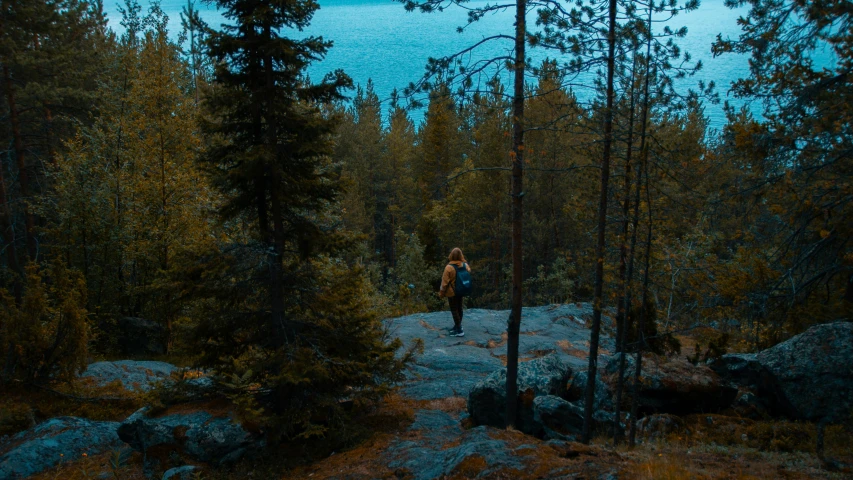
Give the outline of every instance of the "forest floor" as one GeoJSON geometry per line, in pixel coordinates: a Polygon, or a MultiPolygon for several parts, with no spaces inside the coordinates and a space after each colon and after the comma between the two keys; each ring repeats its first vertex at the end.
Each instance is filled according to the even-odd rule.
{"type": "MultiPolygon", "coordinates": [[[[614,447],[611,438],[600,435],[588,445],[573,442],[545,441],[514,431],[472,425],[467,412],[467,393],[477,382],[506,363],[505,326],[507,311],[466,310],[465,338],[446,336],[452,323],[448,312],[411,315],[387,321],[390,333],[406,342],[421,338],[425,346],[403,386],[359,422],[363,433],[349,446],[322,458],[296,444],[269,450],[228,467],[203,469],[197,479],[430,479],[460,479],[471,478],[518,479],[560,478],[573,479],[853,479],[852,470],[825,468],[814,453],[816,430],[813,424],[772,419],[756,420],[723,414],[696,414],[683,417],[684,429],[654,440],[645,438],[633,449],[621,444],[614,447]]],[[[581,304],[524,309],[520,352],[523,361],[554,352],[575,368],[586,368],[591,308],[581,304]]],[[[143,479],[142,456],[136,453],[119,460],[114,452],[65,461],[57,467],[31,478],[72,480],[94,478],[143,479]]],[[[68,397],[50,411],[54,415],[70,414],[119,421],[145,398],[126,399],[113,405],[77,405],[68,397]]],[[[826,454],[844,465],[853,465],[853,443],[841,427],[829,427],[826,437],[826,454]]],[[[612,351],[612,339],[602,338],[602,359],[612,351]]],[[[58,395],[47,392],[37,401],[49,406],[58,395]]],[[[13,398],[0,399],[5,409],[16,404],[13,398]]],[[[83,386],[72,392],[81,396],[83,386]]],[[[20,396],[17,402],[32,401],[20,396]]]]}

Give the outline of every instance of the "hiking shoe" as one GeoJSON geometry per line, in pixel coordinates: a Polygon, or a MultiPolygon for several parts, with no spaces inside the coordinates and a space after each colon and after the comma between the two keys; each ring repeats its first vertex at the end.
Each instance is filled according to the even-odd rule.
{"type": "Polygon", "coordinates": [[[452,336],[459,337],[464,337],[464,330],[461,328],[457,329],[459,330],[454,329],[454,331],[452,331],[450,335],[452,336]]]}
{"type": "Polygon", "coordinates": [[[456,328],[455,326],[451,328],[448,333],[448,336],[456,336],[458,332],[457,326],[456,328]]]}

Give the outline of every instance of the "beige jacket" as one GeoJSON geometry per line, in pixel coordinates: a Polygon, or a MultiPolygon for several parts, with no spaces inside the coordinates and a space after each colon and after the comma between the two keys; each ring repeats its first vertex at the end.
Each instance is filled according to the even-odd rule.
{"type": "MultiPolygon", "coordinates": [[[[456,277],[456,270],[452,265],[462,266],[464,262],[458,261],[451,261],[444,269],[442,277],[442,281],[439,293],[439,297],[454,297],[455,293],[454,289],[456,277]]],[[[470,265],[465,264],[467,271],[471,271],[470,265]]]]}

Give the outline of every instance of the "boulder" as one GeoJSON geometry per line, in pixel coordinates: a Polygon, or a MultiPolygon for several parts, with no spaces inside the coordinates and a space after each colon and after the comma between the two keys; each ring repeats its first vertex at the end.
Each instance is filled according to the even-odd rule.
{"type": "Polygon", "coordinates": [[[3,446],[6,450],[0,457],[0,479],[25,478],[51,468],[64,461],[74,461],[80,458],[83,454],[94,455],[124,446],[117,434],[118,422],[99,422],[73,417],[57,417],[40,424],[29,430],[16,434],[3,446]]]}
{"type": "MultiPolygon", "coordinates": [[[[605,362],[604,361],[603,369],[599,369],[599,379],[604,378],[615,380],[615,377],[619,369],[620,359],[623,354],[618,352],[617,354],[605,362]]],[[[625,367],[624,372],[626,385],[633,377],[635,369],[635,354],[625,354],[625,367]]],[[[648,355],[644,355],[644,366],[645,368],[645,363],[648,359],[648,355]]]]}
{"type": "Polygon", "coordinates": [[[165,362],[151,361],[120,360],[112,362],[105,361],[90,364],[80,377],[91,378],[99,385],[104,385],[117,380],[129,391],[148,391],[159,382],[169,379],[178,368],[171,364],[165,362]]]}
{"type": "MultiPolygon", "coordinates": [[[[517,381],[519,396],[518,403],[519,409],[517,425],[520,430],[529,434],[540,434],[536,430],[536,424],[533,419],[533,402],[536,397],[546,395],[565,396],[568,379],[572,372],[571,368],[556,355],[550,355],[519,364],[517,381]]],[[[475,424],[503,427],[505,423],[506,397],[506,368],[493,373],[472,388],[468,397],[468,411],[475,424]]]]}
{"type": "Polygon", "coordinates": [[[167,353],[167,333],[164,327],[160,324],[146,319],[135,317],[124,317],[118,320],[118,343],[121,353],[128,355],[161,355],[167,353]]]}
{"type": "Polygon", "coordinates": [[[786,341],[759,353],[757,359],[770,377],[769,389],[761,394],[769,397],[774,412],[786,415],[792,418],[820,422],[840,422],[848,418],[853,407],[853,322],[837,322],[813,326],[806,331],[786,341]]]}
{"type": "MultiPolygon", "coordinates": [[[[719,411],[731,405],[738,393],[738,389],[721,379],[712,369],[705,365],[694,365],[682,359],[670,359],[653,355],[644,355],[638,402],[640,413],[666,413],[681,414],[711,412],[719,411]]],[[[604,369],[605,374],[603,380],[608,383],[611,389],[615,389],[618,376],[619,354],[608,362],[604,369]]],[[[632,387],[634,366],[634,358],[629,354],[626,358],[625,387],[629,393],[632,387]]],[[[623,395],[625,401],[630,402],[630,394],[623,395]]],[[[623,409],[628,405],[622,404],[623,409]]]]}
{"type": "Polygon", "coordinates": [[[752,390],[756,390],[766,383],[768,377],[757,358],[757,354],[726,354],[718,358],[714,359],[709,362],[709,366],[713,371],[719,375],[722,380],[730,383],[735,386],[752,390]]]}
{"type": "MultiPolygon", "coordinates": [[[[583,431],[584,409],[582,402],[570,402],[556,396],[547,395],[536,397],[533,402],[534,408],[534,421],[542,430],[547,438],[573,440],[575,436],[581,435],[583,431]]],[[[601,410],[593,412],[593,431],[606,432],[611,432],[615,419],[615,415],[601,410]]]]}
{"type": "Polygon", "coordinates": [[[570,435],[576,436],[582,434],[583,424],[583,405],[576,403],[571,403],[557,396],[547,395],[534,398],[534,422],[541,426],[547,438],[573,440],[570,435]]]}
{"type": "MultiPolygon", "coordinates": [[[[581,405],[585,398],[584,394],[586,390],[588,379],[587,371],[583,370],[574,373],[569,381],[565,399],[571,402],[581,401],[581,405]]],[[[594,411],[604,410],[609,411],[613,411],[613,402],[611,392],[606,383],[603,382],[600,374],[596,376],[595,386],[594,405],[594,411]]]]}
{"type": "MultiPolygon", "coordinates": [[[[512,448],[503,440],[493,437],[491,429],[485,426],[478,426],[461,432],[452,443],[424,441],[416,437],[395,442],[383,454],[386,463],[396,474],[399,478],[406,478],[414,480],[430,480],[442,478],[514,478],[514,474],[524,469],[523,457],[514,453],[512,448]]],[[[345,475],[341,478],[352,478],[356,475],[349,476],[345,475]]]]}
{"type": "MultiPolygon", "coordinates": [[[[423,342],[423,354],[417,356],[401,385],[401,393],[407,397],[419,400],[432,400],[450,397],[467,397],[471,389],[490,374],[503,368],[501,360],[507,356],[506,322],[509,311],[487,310],[472,308],[465,311],[465,337],[459,338],[446,335],[452,324],[449,312],[420,313],[384,320],[384,324],[392,338],[396,337],[403,341],[403,345],[409,345],[418,340],[423,342]]],[[[575,369],[585,370],[587,350],[585,346],[589,340],[590,332],[584,321],[592,316],[591,303],[523,307],[519,349],[521,359],[539,357],[552,351],[575,369]]],[[[601,350],[613,350],[613,340],[603,334],[600,339],[601,350]]],[[[402,355],[406,348],[401,346],[397,353],[402,355]]]]}
{"type": "Polygon", "coordinates": [[[198,469],[192,465],[184,465],[184,466],[172,468],[166,471],[163,476],[161,480],[190,480],[194,477],[195,473],[198,469]]]}
{"type": "Polygon", "coordinates": [[[228,416],[215,416],[203,410],[186,413],[179,413],[158,417],[148,417],[148,407],[144,407],[127,418],[118,428],[118,436],[135,450],[143,452],[155,447],[181,452],[193,459],[202,462],[220,464],[236,461],[246,453],[249,449],[260,445],[260,441],[228,416]]]}

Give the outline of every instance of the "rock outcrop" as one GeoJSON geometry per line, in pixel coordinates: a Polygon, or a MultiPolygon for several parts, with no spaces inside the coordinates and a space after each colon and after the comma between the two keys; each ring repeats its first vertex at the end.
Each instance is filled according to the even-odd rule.
{"type": "Polygon", "coordinates": [[[110,450],[125,447],[117,434],[118,422],[99,422],[73,417],[57,417],[40,424],[31,429],[17,434],[3,447],[7,450],[0,455],[0,479],[26,478],[53,467],[62,462],[76,461],[84,455],[95,455],[110,450]]]}
{"type": "MultiPolygon", "coordinates": [[[[638,402],[640,413],[662,413],[683,414],[719,411],[730,406],[737,396],[738,389],[721,379],[712,369],[705,365],[693,365],[682,359],[664,358],[651,355],[643,357],[643,367],[638,402]]],[[[615,389],[618,376],[619,355],[615,355],[604,367],[604,379],[609,385],[611,390],[615,389]]],[[[635,361],[632,355],[627,355],[624,388],[629,392],[632,383],[635,361]]],[[[624,401],[629,402],[629,395],[623,395],[624,401]]],[[[627,409],[628,405],[623,403],[622,409],[627,409]]]]}
{"type": "MultiPolygon", "coordinates": [[[[385,324],[391,335],[409,344],[417,338],[423,341],[424,353],[416,359],[401,390],[405,396],[420,400],[428,400],[451,397],[467,397],[471,389],[490,374],[501,369],[507,353],[505,333],[508,311],[470,309],[465,311],[465,338],[451,337],[447,335],[453,323],[449,312],[421,313],[385,320],[385,324]]],[[[592,315],[592,305],[584,303],[523,308],[518,357],[523,361],[554,353],[575,370],[586,370],[589,330],[585,325],[585,320],[592,315]]],[[[602,335],[600,347],[604,350],[613,350],[613,340],[602,335]]]]}
{"type": "Polygon", "coordinates": [[[162,480],[191,480],[193,479],[198,468],[192,465],[184,465],[184,466],[172,468],[166,471],[163,475],[162,480]]]}
{"type": "MultiPolygon", "coordinates": [[[[534,399],[534,421],[543,432],[546,438],[574,440],[582,434],[584,419],[584,407],[582,401],[570,402],[562,398],[554,396],[541,396],[534,399]]],[[[593,414],[593,430],[602,433],[611,433],[615,420],[615,415],[601,410],[596,410],[593,414]]]]}
{"type": "Polygon", "coordinates": [[[148,391],[159,382],[169,379],[173,373],[179,369],[175,366],[165,362],[151,361],[119,360],[111,362],[107,361],[92,363],[87,368],[80,376],[84,378],[90,378],[100,385],[104,385],[118,380],[129,391],[148,391]]]}
{"type": "Polygon", "coordinates": [[[806,331],[786,341],[759,353],[756,358],[769,376],[770,384],[766,392],[760,392],[768,396],[774,411],[796,419],[834,423],[847,419],[853,409],[853,322],[837,322],[813,326],[806,331]]]}
{"type": "Polygon", "coordinates": [[[143,452],[153,448],[172,450],[182,453],[197,461],[215,464],[229,463],[238,460],[250,449],[260,445],[259,440],[228,416],[215,416],[203,410],[168,415],[160,417],[149,417],[147,407],[136,412],[118,426],[118,436],[135,450],[143,452]]]}
{"type": "Polygon", "coordinates": [[[458,419],[448,413],[435,410],[424,410],[417,413],[415,421],[409,428],[410,432],[424,434],[414,436],[420,439],[406,440],[395,443],[385,454],[389,467],[401,473],[406,478],[425,480],[448,477],[458,472],[459,467],[472,458],[482,459],[485,468],[476,473],[486,477],[492,472],[506,468],[517,469],[522,467],[521,463],[516,459],[503,441],[491,437],[487,428],[482,426],[466,430],[462,428],[458,419]]]}
{"type": "Polygon", "coordinates": [[[756,390],[761,386],[765,384],[767,380],[767,375],[757,358],[757,354],[726,354],[710,362],[709,367],[717,373],[722,380],[730,383],[738,387],[756,390]]]}
{"type": "MultiPolygon", "coordinates": [[[[588,377],[586,370],[575,371],[570,380],[566,394],[565,399],[571,402],[583,402],[585,397],[584,393],[587,387],[588,377]]],[[[595,411],[603,410],[608,411],[613,411],[613,406],[612,394],[606,383],[602,381],[601,375],[597,375],[595,383],[594,406],[595,411]]]]}
{"type": "MultiPolygon", "coordinates": [[[[531,434],[538,434],[534,417],[533,401],[537,397],[546,395],[565,396],[567,384],[572,372],[571,368],[555,355],[549,355],[544,357],[519,364],[517,381],[519,410],[517,424],[519,430],[531,434]]],[[[492,374],[473,388],[468,397],[468,411],[475,424],[503,427],[505,422],[506,400],[506,369],[504,368],[492,374]]]]}

